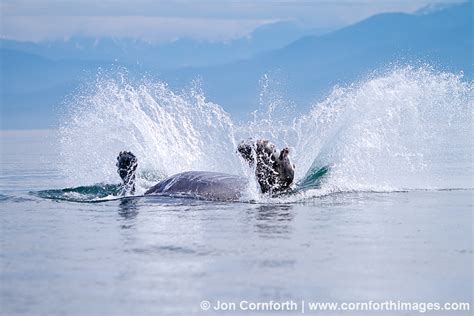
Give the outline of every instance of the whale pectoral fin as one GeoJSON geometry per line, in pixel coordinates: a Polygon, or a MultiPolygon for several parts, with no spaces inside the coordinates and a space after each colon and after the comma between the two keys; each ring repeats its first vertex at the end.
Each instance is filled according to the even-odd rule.
{"type": "Polygon", "coordinates": [[[121,151],[118,156],[116,165],[117,167],[117,172],[121,178],[123,182],[123,195],[128,193],[133,194],[135,190],[135,184],[134,186],[135,179],[135,175],[138,164],[136,156],[131,152],[125,151],[121,151]]]}

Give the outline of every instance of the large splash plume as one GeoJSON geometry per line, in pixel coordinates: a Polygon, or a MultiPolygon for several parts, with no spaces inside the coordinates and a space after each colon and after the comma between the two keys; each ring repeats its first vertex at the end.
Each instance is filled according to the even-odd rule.
{"type": "Polygon", "coordinates": [[[307,113],[297,115],[292,104],[270,89],[271,81],[267,76],[262,79],[261,104],[266,109],[257,111],[249,122],[237,123],[218,105],[206,100],[198,84],[179,94],[172,91],[165,83],[148,80],[131,81],[123,71],[113,75],[99,75],[94,83],[83,89],[72,99],[60,130],[61,152],[64,172],[71,185],[102,182],[109,183],[118,182],[115,166],[115,157],[120,150],[131,150],[137,155],[143,186],[149,185],[146,180],[155,181],[164,176],[187,170],[206,170],[248,175],[235,152],[236,143],[245,138],[269,138],[280,147],[289,145],[296,168],[296,178],[301,179],[320,167],[328,166],[330,170],[321,187],[311,193],[340,191],[457,188],[471,188],[473,175],[472,153],[473,83],[459,75],[437,72],[427,68],[402,67],[380,74],[348,87],[335,87],[325,100],[315,103],[307,113]]]}

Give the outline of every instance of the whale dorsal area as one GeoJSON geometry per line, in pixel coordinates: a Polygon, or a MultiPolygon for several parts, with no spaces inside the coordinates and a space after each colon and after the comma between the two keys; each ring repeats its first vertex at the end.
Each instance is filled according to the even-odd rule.
{"type": "Polygon", "coordinates": [[[248,183],[248,180],[240,176],[217,172],[199,171],[189,171],[170,176],[149,189],[145,194],[167,194],[174,195],[179,194],[215,200],[224,200],[228,201],[233,200],[237,200],[240,198],[248,183]]]}

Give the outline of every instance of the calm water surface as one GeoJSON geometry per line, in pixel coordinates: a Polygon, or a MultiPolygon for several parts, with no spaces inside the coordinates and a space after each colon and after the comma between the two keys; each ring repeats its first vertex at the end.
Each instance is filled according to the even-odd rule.
{"type": "MultiPolygon", "coordinates": [[[[0,312],[5,315],[172,315],[214,314],[200,310],[201,300],[237,302],[242,301],[297,300],[343,302],[402,300],[412,302],[473,302],[472,242],[473,190],[337,194],[293,204],[222,203],[158,197],[146,197],[95,203],[78,203],[43,199],[30,192],[54,188],[64,188],[63,179],[58,170],[58,155],[52,131],[2,132],[1,142],[0,223],[0,312]]],[[[420,313],[405,311],[393,315],[416,315],[420,313]]],[[[231,315],[250,314],[235,310],[231,315]]],[[[440,315],[469,315],[451,312],[440,315]]]]}

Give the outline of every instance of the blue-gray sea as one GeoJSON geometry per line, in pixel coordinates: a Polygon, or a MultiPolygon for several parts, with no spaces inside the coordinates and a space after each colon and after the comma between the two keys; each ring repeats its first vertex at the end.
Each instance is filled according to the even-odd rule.
{"type": "Polygon", "coordinates": [[[0,315],[288,315],[295,314],[340,315],[471,315],[473,298],[473,84],[457,75],[407,67],[346,87],[336,87],[325,99],[315,103],[308,112],[298,112],[277,95],[267,95],[248,121],[238,122],[196,88],[177,93],[161,82],[133,82],[121,74],[100,78],[67,99],[56,130],[1,131],[0,164],[0,315]],[[235,151],[238,142],[250,137],[271,139],[279,148],[290,147],[290,157],[296,166],[295,186],[305,189],[279,198],[259,195],[251,170],[243,166],[235,151]],[[223,202],[161,196],[142,196],[146,189],[168,175],[191,170],[220,171],[249,178],[249,188],[238,202],[223,202]],[[123,197],[117,193],[116,155],[122,150],[131,150],[138,158],[136,194],[123,197]],[[309,311],[307,303],[411,303],[412,310],[334,311],[309,311]],[[297,310],[242,310],[241,302],[254,303],[296,302],[297,310]],[[471,311],[427,310],[434,304],[471,303],[471,311]],[[221,302],[237,308],[230,311],[211,311],[221,302]],[[329,171],[320,177],[321,168],[329,171]]]}
{"type": "MultiPolygon", "coordinates": [[[[334,194],[294,203],[225,203],[161,197],[143,197],[92,203],[83,203],[46,199],[36,196],[37,191],[61,187],[62,176],[57,167],[58,158],[52,131],[2,132],[1,140],[0,299],[1,315],[181,315],[204,314],[200,307],[201,300],[238,302],[245,300],[258,302],[295,300],[347,302],[398,300],[413,302],[472,302],[473,271],[472,266],[473,190],[423,190],[387,193],[348,193],[334,194]]],[[[234,311],[232,315],[250,315],[256,312],[234,311]]],[[[398,312],[397,315],[417,315],[419,312],[398,312]]],[[[455,315],[448,312],[435,314],[455,315]]]]}

